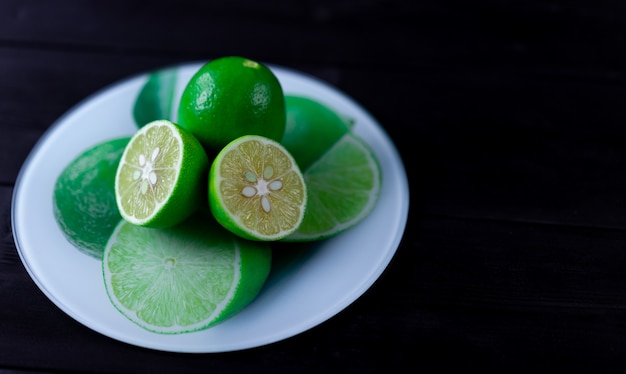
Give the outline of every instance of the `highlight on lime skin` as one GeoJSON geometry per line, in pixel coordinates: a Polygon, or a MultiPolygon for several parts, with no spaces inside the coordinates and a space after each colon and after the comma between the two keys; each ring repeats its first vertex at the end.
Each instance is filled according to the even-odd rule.
{"type": "Polygon", "coordinates": [[[259,63],[256,62],[252,60],[246,59],[244,59],[243,64],[245,66],[251,68],[257,69],[260,67],[259,63]]]}

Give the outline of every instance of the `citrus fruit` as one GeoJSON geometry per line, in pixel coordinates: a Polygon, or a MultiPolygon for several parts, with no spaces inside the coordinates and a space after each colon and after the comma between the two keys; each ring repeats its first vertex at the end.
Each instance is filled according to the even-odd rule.
{"type": "Polygon", "coordinates": [[[177,68],[167,68],[150,73],[136,98],[133,107],[133,117],[137,126],[141,127],[155,120],[167,119],[171,119],[174,96],[177,77],[177,68]]]}
{"type": "Polygon", "coordinates": [[[350,131],[350,122],[345,119],[326,105],[316,100],[303,96],[285,95],[286,111],[286,127],[281,143],[292,155],[301,169],[305,170],[334,144],[337,140],[350,131]]]}
{"type": "Polygon", "coordinates": [[[248,135],[236,139],[223,148],[212,163],[209,175],[209,204],[211,212],[221,224],[232,232],[244,238],[255,240],[278,240],[290,234],[297,229],[303,218],[307,201],[307,191],[301,172],[293,158],[286,149],[276,141],[260,136],[248,135]]]}
{"type": "Polygon", "coordinates": [[[116,205],[114,185],[116,169],[125,147],[130,138],[126,137],[106,141],[91,147],[71,161],[62,171],[55,182],[53,198],[53,210],[54,216],[64,235],[78,250],[97,259],[101,259],[104,248],[117,223],[122,219],[116,205]]]}
{"type": "Polygon", "coordinates": [[[185,87],[180,100],[177,120],[180,126],[185,128],[195,135],[208,150],[217,152],[232,140],[244,135],[261,135],[277,141],[281,140],[285,126],[285,106],[282,88],[278,80],[269,68],[260,63],[239,56],[229,56],[213,60],[202,66],[192,77],[185,87]]]}
{"type": "Polygon", "coordinates": [[[167,227],[175,225],[189,216],[201,205],[206,205],[206,197],[202,191],[206,191],[206,180],[209,162],[206,153],[195,137],[168,120],[156,120],[139,129],[133,136],[125,149],[117,170],[115,181],[115,189],[117,205],[123,218],[133,224],[152,227],[167,227]]]}
{"type": "Polygon", "coordinates": [[[308,191],[308,201],[307,210],[302,223],[294,233],[284,239],[286,241],[309,241],[318,240],[334,236],[354,226],[365,218],[373,209],[380,195],[382,179],[380,166],[378,161],[368,144],[353,133],[348,133],[342,137],[316,161],[303,172],[308,191]]]}
{"type": "Polygon", "coordinates": [[[150,331],[166,334],[174,334],[201,330],[225,320],[242,310],[258,295],[270,271],[272,253],[268,243],[253,242],[242,239],[224,229],[208,216],[195,215],[182,224],[172,228],[147,228],[134,225],[122,220],[115,230],[105,250],[103,260],[103,274],[106,291],[113,305],[129,320],[150,331]]]}

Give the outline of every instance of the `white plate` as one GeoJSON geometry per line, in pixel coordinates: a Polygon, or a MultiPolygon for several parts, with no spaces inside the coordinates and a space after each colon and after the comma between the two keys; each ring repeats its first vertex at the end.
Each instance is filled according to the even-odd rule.
{"type": "MultiPolygon", "coordinates": [[[[392,142],[375,119],[349,97],[317,79],[283,68],[271,66],[282,85],[285,93],[308,95],[355,119],[354,131],[370,144],[381,163],[383,180],[381,196],[373,213],[357,226],[338,236],[309,248],[296,250],[292,253],[282,250],[276,256],[275,264],[262,292],[245,310],[221,324],[203,331],[179,335],[160,335],[144,330],[123,317],[113,306],[106,295],[101,273],[101,262],[76,250],[64,237],[53,216],[52,199],[55,180],[68,163],[88,148],[102,141],[121,136],[130,136],[136,129],[132,116],[134,101],[148,75],[144,74],[123,81],[99,92],[78,105],[57,121],[40,140],[29,156],[18,177],[13,198],[12,219],[14,238],[21,258],[32,279],[50,300],[71,317],[97,332],[126,343],[157,350],[198,353],[232,351],[261,346],[294,336],[325,321],[345,308],[360,296],[373,284],[390,262],[401,240],[407,219],[409,199],[408,183],[402,162],[392,142]]],[[[178,66],[178,96],[191,75],[201,66],[198,62],[178,66]]]]}

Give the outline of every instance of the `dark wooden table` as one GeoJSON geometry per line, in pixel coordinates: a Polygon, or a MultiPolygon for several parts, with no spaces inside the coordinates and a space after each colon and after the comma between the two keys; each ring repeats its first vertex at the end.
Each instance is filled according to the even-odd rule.
{"type": "Polygon", "coordinates": [[[458,0],[286,1],[140,1],[0,0],[0,372],[299,372],[427,372],[469,368],[507,372],[528,372],[540,369],[561,372],[622,372],[626,367],[626,6],[623,1],[462,1],[458,0]],[[362,297],[328,321],[297,336],[265,346],[237,352],[209,354],[176,354],[145,349],[119,342],[88,329],[61,311],[39,290],[22,265],[12,236],[11,203],[18,171],[34,145],[57,118],[92,93],[129,76],[177,63],[209,59],[235,54],[313,74],[354,98],[384,126],[404,160],[410,185],[411,201],[406,232],[394,258],[380,278],[362,297]]]}

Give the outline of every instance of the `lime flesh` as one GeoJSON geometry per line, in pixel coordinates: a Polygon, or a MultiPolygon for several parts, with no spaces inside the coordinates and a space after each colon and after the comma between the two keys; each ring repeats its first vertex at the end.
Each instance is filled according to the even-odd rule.
{"type": "Polygon", "coordinates": [[[120,138],[106,141],[92,147],[80,155],[67,165],[58,177],[55,184],[53,200],[54,217],[66,238],[81,252],[100,260],[106,244],[115,227],[122,218],[116,205],[114,186],[116,169],[125,147],[130,138],[120,138]]]}
{"type": "Polygon", "coordinates": [[[174,228],[162,229],[145,228],[122,221],[113,234],[104,252],[103,271],[106,292],[114,306],[128,319],[147,330],[164,334],[177,334],[205,329],[234,316],[254,300],[260,291],[269,273],[271,265],[271,250],[267,243],[252,242],[241,239],[222,228],[209,217],[194,215],[191,219],[174,228]]]}

